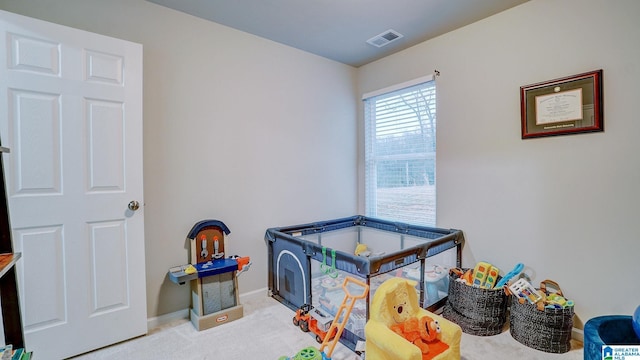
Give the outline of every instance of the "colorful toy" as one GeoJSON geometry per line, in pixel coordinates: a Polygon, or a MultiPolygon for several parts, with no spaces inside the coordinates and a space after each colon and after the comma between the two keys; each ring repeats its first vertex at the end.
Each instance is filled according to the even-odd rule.
{"type": "MultiPolygon", "coordinates": [[[[441,298],[440,291],[444,293],[448,292],[448,283],[449,279],[447,275],[449,272],[447,267],[440,265],[432,264],[434,265],[425,265],[425,275],[424,275],[427,294],[428,303],[433,304],[441,298]]],[[[408,276],[412,279],[414,277],[408,276]]]]}
{"type": "Polygon", "coordinates": [[[325,247],[323,247],[322,250],[323,258],[321,263],[320,266],[321,271],[329,276],[333,278],[337,278],[338,274],[336,267],[336,253],[335,249],[331,249],[331,255],[332,263],[330,266],[326,264],[327,256],[325,247]]]}
{"type": "MultiPolygon", "coordinates": [[[[292,357],[281,356],[278,360],[330,360],[333,352],[347,323],[356,301],[360,299],[364,299],[367,295],[370,287],[365,283],[352,277],[345,277],[342,287],[345,294],[344,298],[336,313],[335,318],[329,323],[331,324],[325,335],[319,350],[312,347],[305,348],[292,357]],[[358,294],[353,294],[349,289],[349,285],[354,285],[362,291],[358,294]],[[324,351],[328,346],[328,351],[324,351]]],[[[303,311],[309,312],[311,308],[306,309],[300,308],[296,314],[298,318],[298,324],[301,324],[303,311]]],[[[294,326],[296,323],[296,317],[294,317],[294,326]]],[[[316,334],[316,340],[318,340],[318,334],[316,334]]]]}
{"type": "Polygon", "coordinates": [[[497,283],[497,279],[499,275],[499,268],[496,267],[492,265],[487,274],[485,283],[480,287],[487,289],[491,289],[494,288],[495,284],[497,283]]]}
{"type": "Polygon", "coordinates": [[[562,296],[558,294],[554,293],[549,295],[543,295],[545,308],[553,309],[554,308],[558,309],[571,307],[574,306],[574,302],[571,300],[569,300],[562,296]]]}
{"type": "Polygon", "coordinates": [[[483,287],[486,281],[487,277],[492,265],[486,262],[478,262],[473,270],[472,285],[478,287],[483,287]]]}
{"type": "Polygon", "coordinates": [[[492,289],[497,281],[499,273],[499,269],[491,264],[486,262],[478,262],[475,267],[472,274],[472,286],[488,289],[492,289]]]}
{"type": "Polygon", "coordinates": [[[524,267],[524,264],[520,263],[518,263],[514,268],[513,270],[512,270],[503,277],[501,279],[494,287],[494,288],[498,289],[503,287],[505,285],[522,271],[524,267]]]}
{"type": "Polygon", "coordinates": [[[319,350],[313,347],[307,347],[298,352],[297,354],[292,357],[281,356],[278,360],[323,360],[324,357],[319,350]]]}
{"type": "MultiPolygon", "coordinates": [[[[327,334],[333,319],[325,312],[320,309],[315,309],[311,304],[303,304],[296,312],[293,318],[293,324],[298,327],[304,332],[308,332],[310,331],[316,335],[315,337],[317,342],[321,344],[327,334]]],[[[332,332],[331,338],[335,337],[335,331],[332,332]]]]}
{"type": "Polygon", "coordinates": [[[517,264],[516,267],[499,280],[498,281],[500,269],[493,265],[487,262],[478,262],[474,269],[469,269],[465,271],[459,268],[454,268],[449,271],[453,275],[457,275],[456,281],[462,282],[473,286],[488,289],[501,289],[512,279],[520,273],[524,267],[522,263],[517,264]]]}
{"type": "Polygon", "coordinates": [[[249,257],[232,256],[224,258],[224,235],[231,233],[223,222],[215,220],[204,220],[195,224],[187,236],[190,247],[190,264],[178,266],[169,269],[169,280],[181,285],[190,282],[191,286],[192,308],[190,312],[190,319],[196,329],[201,330],[210,328],[243,317],[243,307],[239,301],[237,276],[249,269],[251,262],[249,257]]]}
{"type": "Polygon", "coordinates": [[[456,267],[450,269],[450,273],[451,275],[455,275],[459,278],[463,276],[464,274],[464,270],[460,268],[456,267]]]}
{"type": "Polygon", "coordinates": [[[557,294],[551,294],[545,297],[547,298],[544,300],[548,303],[552,304],[556,304],[562,307],[568,306],[567,305],[568,301],[564,297],[557,294]]]}
{"type": "Polygon", "coordinates": [[[540,287],[540,291],[543,301],[539,302],[537,306],[539,310],[543,310],[544,308],[555,309],[559,309],[566,308],[574,306],[574,302],[565,298],[562,291],[557,283],[551,280],[546,280],[541,282],[540,287]],[[555,288],[555,292],[548,289],[547,285],[551,285],[552,288],[555,288]]]}
{"type": "Polygon", "coordinates": [[[455,323],[430,312],[420,307],[415,287],[417,282],[407,279],[395,277],[384,281],[377,289],[371,303],[371,317],[365,327],[366,346],[365,353],[367,359],[460,359],[460,341],[463,330],[455,323]]]}
{"type": "Polygon", "coordinates": [[[468,269],[468,270],[464,272],[462,276],[457,280],[459,280],[467,284],[468,285],[472,285],[473,270],[472,269],[468,269]]]}
{"type": "Polygon", "coordinates": [[[193,265],[189,264],[184,269],[185,274],[193,274],[197,272],[196,268],[193,265]]]}
{"type": "Polygon", "coordinates": [[[224,252],[221,252],[219,251],[220,247],[220,240],[218,236],[214,236],[213,239],[214,248],[214,252],[212,255],[213,259],[219,259],[224,257],[224,252]]]}
{"type": "Polygon", "coordinates": [[[521,278],[513,284],[508,287],[511,293],[520,299],[523,299],[530,302],[531,304],[535,304],[544,298],[526,279],[521,278]]]}
{"type": "MultiPolygon", "coordinates": [[[[426,354],[434,350],[429,348],[431,344],[438,340],[439,335],[441,332],[439,322],[426,315],[419,318],[410,317],[405,320],[391,326],[391,330],[404,338],[419,348],[422,353],[426,354]]],[[[448,348],[448,345],[441,343],[444,349],[448,348]]],[[[401,315],[403,314],[400,309],[397,315],[401,315]]]]}
{"type": "Polygon", "coordinates": [[[394,322],[390,327],[392,331],[404,338],[419,348],[422,354],[441,352],[447,349],[448,345],[438,340],[441,330],[438,322],[428,315],[415,316],[415,312],[410,308],[408,299],[410,292],[414,292],[414,288],[400,287],[393,295],[392,303],[394,310],[392,314],[394,322]],[[434,346],[442,347],[442,349],[435,350],[434,346]]]}
{"type": "Polygon", "coordinates": [[[368,257],[372,255],[372,252],[371,252],[366,244],[358,243],[354,252],[355,255],[358,256],[368,257]]]}
{"type": "Polygon", "coordinates": [[[250,262],[250,257],[242,257],[235,255],[229,257],[232,259],[236,259],[238,266],[238,271],[236,272],[236,276],[238,276],[242,273],[249,270],[249,269],[252,264],[251,260],[250,262]]]}

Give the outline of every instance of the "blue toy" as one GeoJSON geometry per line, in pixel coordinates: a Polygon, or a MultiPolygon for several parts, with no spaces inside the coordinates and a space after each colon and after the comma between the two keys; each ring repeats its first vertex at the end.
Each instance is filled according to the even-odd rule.
{"type": "Polygon", "coordinates": [[[638,338],[640,338],[640,306],[638,306],[635,311],[632,317],[632,325],[635,332],[638,338]]]}
{"type": "Polygon", "coordinates": [[[503,277],[501,279],[495,286],[496,287],[493,288],[498,289],[502,287],[507,284],[508,280],[509,281],[516,276],[522,271],[524,267],[523,263],[518,263],[514,268],[513,270],[512,270],[503,277]]]}

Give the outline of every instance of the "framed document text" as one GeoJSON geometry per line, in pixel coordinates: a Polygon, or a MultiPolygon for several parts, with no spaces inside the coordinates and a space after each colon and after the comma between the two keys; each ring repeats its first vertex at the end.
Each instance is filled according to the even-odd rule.
{"type": "Polygon", "coordinates": [[[602,69],[590,72],[521,87],[521,121],[522,139],[538,137],[603,131],[602,76],[602,69]]]}

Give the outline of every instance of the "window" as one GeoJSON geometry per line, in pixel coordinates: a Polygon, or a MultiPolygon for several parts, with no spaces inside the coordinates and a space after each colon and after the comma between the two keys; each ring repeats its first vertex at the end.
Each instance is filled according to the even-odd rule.
{"type": "Polygon", "coordinates": [[[436,128],[436,94],[435,81],[431,77],[419,79],[387,89],[364,95],[365,115],[365,203],[367,216],[419,225],[435,226],[435,170],[436,128]]]}

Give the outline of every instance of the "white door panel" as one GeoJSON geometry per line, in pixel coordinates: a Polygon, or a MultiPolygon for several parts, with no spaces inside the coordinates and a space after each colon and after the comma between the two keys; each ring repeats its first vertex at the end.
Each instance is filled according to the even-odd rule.
{"type": "Polygon", "coordinates": [[[142,49],[140,45],[0,11],[0,57],[5,65],[0,65],[0,142],[12,150],[5,158],[8,195],[15,248],[24,255],[17,266],[27,348],[39,359],[57,359],[75,355],[146,333],[146,289],[145,285],[143,207],[134,212],[126,207],[132,199],[143,204],[142,171],[142,49]]]}

